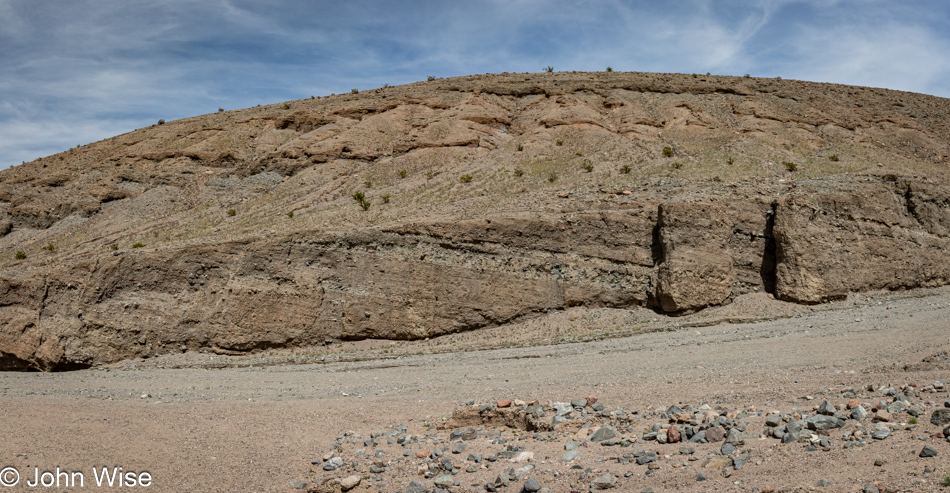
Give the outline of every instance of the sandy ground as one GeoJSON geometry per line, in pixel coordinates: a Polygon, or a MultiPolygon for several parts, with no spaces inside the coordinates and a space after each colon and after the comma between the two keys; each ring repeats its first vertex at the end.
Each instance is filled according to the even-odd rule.
{"type": "MultiPolygon", "coordinates": [[[[782,319],[750,323],[718,323],[707,315],[707,326],[682,327],[687,319],[656,319],[654,330],[584,342],[479,350],[473,339],[456,338],[453,346],[430,341],[411,344],[367,346],[307,357],[308,364],[251,365],[255,361],[235,359],[225,368],[213,368],[211,356],[130,362],[112,367],[65,373],[0,373],[0,467],[16,467],[21,481],[8,491],[28,491],[36,470],[82,472],[85,490],[97,490],[93,468],[122,467],[124,472],[149,473],[152,491],[298,491],[290,483],[305,482],[309,488],[335,476],[310,463],[328,453],[336,439],[349,430],[366,440],[371,432],[406,423],[411,434],[448,436],[449,430],[435,430],[462,402],[491,403],[501,399],[562,401],[593,395],[609,407],[642,410],[704,404],[725,409],[810,410],[825,398],[839,404],[842,389],[914,383],[926,389],[936,380],[950,378],[948,361],[929,357],[950,350],[950,290],[942,289],[907,298],[906,294],[862,295],[816,310],[793,307],[782,319]]],[[[606,469],[618,475],[618,491],[728,491],[783,490],[858,491],[874,480],[896,491],[939,491],[938,482],[950,472],[950,442],[929,436],[941,429],[929,424],[929,411],[915,426],[863,448],[845,450],[837,439],[829,452],[810,453],[770,438],[745,444],[752,461],[727,478],[711,473],[707,481],[696,482],[702,461],[682,465],[673,457],[662,460],[651,478],[645,466],[610,464],[605,458],[619,452],[588,451],[579,471],[560,461],[565,439],[545,442],[504,430],[502,436],[522,443],[535,454],[537,480],[556,491],[587,491],[591,477],[606,469]],[[921,459],[916,455],[927,442],[938,450],[937,458],[921,459]],[[828,478],[832,486],[816,488],[818,478],[828,478]],[[882,468],[872,464],[881,455],[887,460],[882,468]]],[[[364,480],[354,491],[401,491],[415,476],[398,476],[397,471],[415,469],[416,460],[386,448],[384,459],[405,461],[379,478],[358,468],[364,480]]],[[[461,491],[485,491],[480,486],[511,464],[501,464],[458,476],[461,491]]],[[[946,392],[931,392],[913,398],[936,409],[950,398],[946,392]]],[[[556,314],[550,319],[515,327],[524,332],[553,324],[572,315],[556,314]]],[[[675,455],[678,446],[647,443],[632,446],[675,455]]],[[[642,431],[660,420],[646,416],[637,426],[642,431]]],[[[718,450],[718,445],[699,446],[700,455],[718,450]]],[[[763,427],[753,418],[748,431],[759,433],[763,427]]],[[[649,320],[659,317],[651,312],[629,315],[649,320]]],[[[865,403],[882,399],[868,391],[865,403]]],[[[286,363],[295,359],[278,355],[273,360],[286,363]]],[[[505,489],[518,492],[520,481],[505,489]]]]}

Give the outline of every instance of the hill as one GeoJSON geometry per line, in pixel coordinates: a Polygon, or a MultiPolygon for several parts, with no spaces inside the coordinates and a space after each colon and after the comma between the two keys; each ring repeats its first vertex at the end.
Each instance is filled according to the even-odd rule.
{"type": "Polygon", "coordinates": [[[948,284],[950,229],[950,99],[887,90],[773,79],[641,73],[542,73],[459,77],[218,113],[159,124],[0,171],[0,369],[68,369],[187,350],[210,350],[225,354],[366,338],[416,339],[497,326],[569,307],[648,307],[670,316],[691,313],[759,290],[793,303],[823,303],[857,291],[910,289],[948,284]]]}

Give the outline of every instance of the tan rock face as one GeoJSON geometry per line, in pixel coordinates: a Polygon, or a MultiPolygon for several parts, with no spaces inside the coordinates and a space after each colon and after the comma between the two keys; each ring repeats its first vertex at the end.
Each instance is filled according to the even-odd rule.
{"type": "Polygon", "coordinates": [[[926,287],[950,283],[950,171],[950,103],[923,95],[776,80],[618,73],[612,74],[516,74],[457,78],[270,106],[213,114],[149,127],[0,172],[0,369],[65,369],[189,349],[233,353],[361,338],[416,339],[488,327],[574,306],[645,307],[676,315],[730,302],[738,295],[760,290],[795,303],[818,303],[863,290],[926,287]],[[352,198],[364,192],[366,209],[352,198]]]}

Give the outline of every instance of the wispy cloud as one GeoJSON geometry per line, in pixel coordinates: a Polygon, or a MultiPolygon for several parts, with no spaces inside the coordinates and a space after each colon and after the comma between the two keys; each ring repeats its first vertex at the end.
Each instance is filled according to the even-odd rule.
{"type": "Polygon", "coordinates": [[[558,70],[602,70],[608,65],[617,70],[749,74],[884,87],[950,96],[950,5],[941,0],[895,2],[882,0],[686,0],[674,2],[542,0],[486,0],[479,2],[446,2],[442,0],[356,0],[345,2],[274,0],[156,0],[146,3],[121,0],[0,0],[0,168],[156,122],[214,111],[219,107],[231,108],[422,80],[428,75],[447,76],[506,71],[538,71],[550,64],[558,70]]]}

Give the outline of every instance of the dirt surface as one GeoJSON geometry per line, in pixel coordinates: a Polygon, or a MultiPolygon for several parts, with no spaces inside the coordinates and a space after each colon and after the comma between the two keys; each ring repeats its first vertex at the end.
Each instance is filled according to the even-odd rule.
{"type": "MultiPolygon", "coordinates": [[[[602,311],[580,308],[507,328],[524,334],[524,347],[499,348],[502,336],[486,331],[479,340],[442,338],[402,343],[363,341],[310,354],[273,352],[252,357],[189,353],[66,373],[5,373],[0,376],[0,467],[16,467],[23,481],[32,480],[34,470],[83,472],[86,489],[96,489],[93,468],[105,466],[151,474],[153,491],[337,491],[335,479],[357,475],[362,480],[352,491],[400,491],[416,479],[431,489],[435,480],[418,474],[418,467],[431,461],[415,455],[462,442],[450,439],[451,431],[475,429],[463,454],[444,453],[459,466],[457,491],[482,491],[507,468],[535,467],[500,491],[518,491],[529,478],[554,491],[588,491],[593,480],[609,471],[616,479],[615,491],[770,491],[857,491],[877,481],[883,491],[940,491],[938,484],[950,471],[950,446],[929,418],[950,396],[933,383],[950,378],[946,355],[950,347],[950,291],[941,288],[925,292],[862,294],[812,310],[762,297],[740,297],[732,306],[791,307],[790,317],[752,323],[725,323],[664,317],[645,309],[602,311]],[[532,431],[480,423],[479,404],[495,415],[497,400],[540,401],[541,406],[594,396],[610,412],[621,406],[629,419],[617,431],[631,445],[606,447],[590,442],[578,449],[583,457],[564,462],[565,444],[577,437],[579,418],[551,431],[532,431]],[[868,410],[895,397],[883,394],[890,387],[909,394],[909,408],[921,411],[916,425],[907,411],[896,412],[888,423],[849,420],[846,427],[826,434],[831,446],[808,452],[804,443],[761,437],[768,412],[811,414],[825,400],[843,407],[850,389],[868,410]],[[734,457],[749,456],[737,471],[704,468],[709,457],[718,455],[722,443],[668,444],[638,440],[656,424],[670,425],[665,413],[670,405],[700,409],[703,404],[718,412],[740,411],[748,435],[734,457]],[[532,461],[513,463],[503,457],[466,472],[468,454],[502,454],[510,444],[533,453],[532,461]],[[890,437],[847,449],[842,433],[890,425],[890,437]],[[403,447],[380,436],[376,447],[363,445],[376,431],[391,431],[400,424],[421,441],[403,447]],[[655,325],[642,333],[622,333],[623,314],[655,325]],[[660,453],[653,467],[622,458],[640,450],[660,453]],[[337,453],[347,464],[336,471],[325,472],[319,462],[337,453]],[[562,326],[565,342],[541,340],[540,333],[562,326]],[[918,458],[924,444],[936,448],[936,458],[918,458]],[[368,472],[376,460],[384,461],[384,473],[368,472]],[[358,449],[384,452],[379,458],[356,454],[358,449]],[[570,343],[586,335],[600,334],[601,339],[570,343]],[[447,421],[458,411],[468,420],[447,421]],[[693,454],[679,454],[686,445],[694,448],[693,454]],[[831,486],[817,487],[819,479],[829,480],[831,486]],[[491,444],[499,437],[508,444],[491,444]]],[[[8,491],[28,491],[23,482],[8,491]]]]}

